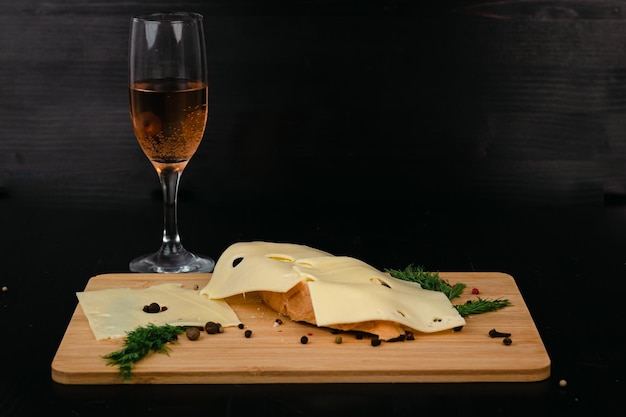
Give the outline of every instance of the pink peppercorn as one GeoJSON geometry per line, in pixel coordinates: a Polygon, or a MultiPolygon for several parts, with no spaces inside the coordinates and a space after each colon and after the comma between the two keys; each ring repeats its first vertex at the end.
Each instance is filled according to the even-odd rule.
{"type": "Polygon", "coordinates": [[[472,294],[475,294],[476,295],[480,293],[478,289],[477,288],[473,288],[472,290],[472,294]]]}

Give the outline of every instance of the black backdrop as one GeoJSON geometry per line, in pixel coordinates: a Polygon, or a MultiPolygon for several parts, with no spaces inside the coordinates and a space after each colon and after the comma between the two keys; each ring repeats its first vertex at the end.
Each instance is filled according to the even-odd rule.
{"type": "Polygon", "coordinates": [[[515,1],[481,5],[471,1],[438,2],[321,0],[297,1],[211,1],[106,3],[91,0],[79,2],[25,0],[18,2],[3,1],[0,22],[0,195],[33,199],[40,204],[109,207],[143,204],[159,197],[156,175],[135,142],[128,116],[127,61],[129,18],[134,13],[175,8],[197,11],[205,16],[211,87],[209,123],[203,143],[182,178],[181,199],[198,198],[209,204],[271,204],[315,207],[400,204],[574,205],[602,205],[607,197],[620,196],[626,190],[626,83],[624,1],[515,1]]]}
{"type": "Polygon", "coordinates": [[[619,293],[625,272],[626,222],[623,204],[626,191],[626,50],[625,1],[504,1],[482,5],[475,1],[226,0],[130,2],[44,0],[0,1],[0,231],[0,285],[8,289],[0,294],[1,357],[17,363],[0,370],[0,415],[114,415],[171,415],[172,410],[217,410],[216,414],[301,415],[335,415],[374,410],[403,416],[445,407],[458,415],[526,415],[539,411],[600,416],[621,398],[623,350],[614,333],[624,319],[624,308],[610,296],[619,293]],[[70,387],[51,383],[49,367],[76,305],[75,292],[83,290],[89,278],[97,274],[128,271],[129,260],[158,246],[162,223],[157,176],[135,141],[129,118],[127,86],[127,47],[130,18],[135,13],[175,7],[204,13],[210,66],[210,115],[205,139],[183,176],[181,187],[181,232],[186,247],[217,258],[233,241],[256,240],[299,242],[336,254],[354,256],[378,268],[402,268],[412,262],[436,271],[503,271],[515,277],[552,360],[552,378],[537,384],[397,384],[329,386],[70,387]],[[562,377],[570,382],[565,390],[557,384],[562,377]]]}

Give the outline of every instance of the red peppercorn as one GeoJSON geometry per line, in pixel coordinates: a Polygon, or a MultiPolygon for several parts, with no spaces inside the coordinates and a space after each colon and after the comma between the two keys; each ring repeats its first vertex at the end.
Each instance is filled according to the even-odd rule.
{"type": "Polygon", "coordinates": [[[478,289],[477,288],[473,288],[472,290],[472,294],[476,295],[480,293],[478,289]]]}

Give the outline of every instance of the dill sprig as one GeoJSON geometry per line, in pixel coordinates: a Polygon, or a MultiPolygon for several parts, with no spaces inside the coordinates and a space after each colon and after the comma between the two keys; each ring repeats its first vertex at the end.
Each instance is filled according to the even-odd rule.
{"type": "MultiPolygon", "coordinates": [[[[424,289],[443,292],[450,300],[460,296],[466,288],[466,284],[462,283],[456,283],[452,285],[446,280],[442,279],[437,272],[425,272],[422,266],[415,266],[411,264],[403,270],[385,269],[390,274],[395,278],[407,281],[419,283],[424,289]]],[[[498,310],[512,304],[506,299],[502,299],[490,300],[477,297],[477,299],[466,303],[453,305],[457,310],[461,316],[465,317],[471,315],[476,315],[498,310]]]]}
{"type": "Polygon", "coordinates": [[[168,354],[169,348],[166,343],[177,341],[178,335],[185,332],[186,328],[181,326],[165,325],[158,326],[153,324],[149,324],[145,327],[140,326],[129,332],[124,339],[124,347],[121,349],[103,356],[107,361],[107,365],[119,367],[119,374],[126,380],[130,380],[132,373],[132,367],[140,360],[152,352],[168,354]]]}
{"type": "Polygon", "coordinates": [[[466,287],[466,284],[458,283],[451,285],[448,281],[441,278],[438,272],[425,272],[422,266],[414,266],[412,263],[403,270],[388,269],[384,270],[389,273],[392,277],[407,281],[419,283],[423,289],[442,292],[451,300],[461,295],[466,287]]]}
{"type": "Polygon", "coordinates": [[[500,299],[490,300],[477,297],[477,300],[472,300],[464,304],[458,304],[454,306],[462,317],[466,317],[470,315],[476,315],[498,310],[511,305],[511,302],[507,299],[500,299]]]}

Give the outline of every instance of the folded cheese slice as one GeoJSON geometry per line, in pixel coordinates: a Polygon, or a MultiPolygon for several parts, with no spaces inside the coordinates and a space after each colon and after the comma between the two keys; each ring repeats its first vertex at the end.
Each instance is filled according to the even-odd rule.
{"type": "Polygon", "coordinates": [[[424,289],[418,284],[396,279],[355,258],[331,255],[325,252],[302,245],[267,242],[240,242],[232,245],[219,257],[211,281],[200,291],[212,299],[219,299],[246,292],[259,291],[286,292],[301,282],[307,283],[315,316],[315,325],[331,327],[335,325],[380,320],[398,323],[408,328],[423,332],[435,332],[464,325],[465,321],[443,293],[424,289]]]}
{"type": "Polygon", "coordinates": [[[173,283],[157,284],[144,289],[118,288],[78,292],[76,294],[84,313],[97,340],[123,338],[129,332],[139,326],[144,326],[149,324],[162,325],[167,324],[185,326],[203,326],[209,321],[220,322],[224,327],[235,326],[240,322],[234,310],[223,300],[213,300],[195,290],[182,288],[181,284],[173,283]],[[148,305],[154,302],[166,306],[167,310],[157,313],[147,313],[143,311],[143,306],[148,305]]]}

